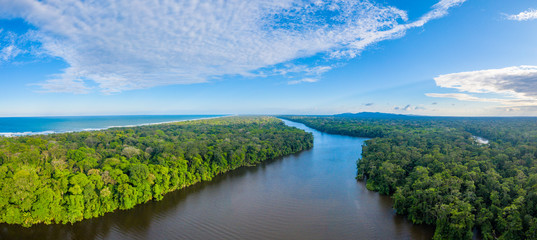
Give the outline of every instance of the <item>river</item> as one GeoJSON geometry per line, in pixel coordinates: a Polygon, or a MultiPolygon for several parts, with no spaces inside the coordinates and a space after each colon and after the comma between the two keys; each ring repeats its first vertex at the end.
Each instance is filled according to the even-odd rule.
{"type": "Polygon", "coordinates": [[[312,132],[314,136],[314,147],[310,150],[264,163],[254,167],[245,167],[217,177],[212,181],[197,184],[188,188],[167,194],[163,200],[139,205],[133,209],[106,214],[102,217],[86,220],[70,225],[37,225],[30,228],[25,228],[15,225],[0,224],[0,239],[430,239],[434,232],[434,227],[414,225],[403,217],[395,215],[390,198],[367,190],[364,183],[355,180],[356,170],[356,160],[360,157],[361,146],[366,139],[322,133],[307,127],[303,124],[285,121],[289,125],[312,132]]]}

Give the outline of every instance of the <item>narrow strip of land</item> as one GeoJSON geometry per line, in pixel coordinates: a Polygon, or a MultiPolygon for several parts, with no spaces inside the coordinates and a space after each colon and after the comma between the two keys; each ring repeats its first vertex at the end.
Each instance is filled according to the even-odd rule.
{"type": "Polygon", "coordinates": [[[286,126],[281,120],[271,117],[226,117],[214,119],[190,121],[134,127],[116,128],[105,130],[45,135],[13,137],[0,137],[0,222],[29,226],[39,223],[71,223],[86,219],[100,216],[118,209],[130,209],[136,205],[152,200],[161,200],[166,193],[203,181],[210,181],[215,175],[244,166],[254,165],[263,161],[301,151],[313,147],[313,136],[301,130],[286,126]]]}

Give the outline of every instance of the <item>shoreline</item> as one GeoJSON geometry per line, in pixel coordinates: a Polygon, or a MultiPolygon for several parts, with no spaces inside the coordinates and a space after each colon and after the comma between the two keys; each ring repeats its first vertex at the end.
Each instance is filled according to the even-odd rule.
{"type": "MultiPolygon", "coordinates": [[[[131,127],[147,126],[152,125],[167,124],[179,122],[190,121],[204,120],[224,117],[235,116],[237,115],[221,115],[223,116],[206,117],[190,119],[178,120],[169,121],[161,122],[147,123],[118,126],[109,126],[101,128],[86,128],[79,130],[61,131],[45,130],[47,131],[33,132],[29,131],[25,132],[0,132],[0,137],[18,137],[22,136],[45,135],[54,134],[71,133],[75,132],[96,131],[106,130],[114,128],[131,127]]],[[[187,116],[189,115],[184,115],[187,116]]]]}

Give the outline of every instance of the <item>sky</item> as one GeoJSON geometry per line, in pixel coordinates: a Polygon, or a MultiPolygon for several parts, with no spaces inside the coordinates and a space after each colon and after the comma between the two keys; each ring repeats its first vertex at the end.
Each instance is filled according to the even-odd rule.
{"type": "Polygon", "coordinates": [[[0,117],[23,116],[125,115],[134,114],[331,114],[349,112],[383,112],[405,114],[445,116],[537,116],[537,1],[533,0],[372,0],[368,1],[230,0],[116,0],[112,1],[86,0],[0,0],[0,117]]]}

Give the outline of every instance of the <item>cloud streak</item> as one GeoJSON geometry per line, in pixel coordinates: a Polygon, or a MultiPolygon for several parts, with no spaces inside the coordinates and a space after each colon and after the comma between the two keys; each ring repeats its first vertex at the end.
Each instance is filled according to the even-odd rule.
{"type": "MultiPolygon", "coordinates": [[[[97,1],[67,0],[63,1],[49,0],[0,0],[0,18],[21,18],[36,27],[35,39],[40,42],[44,53],[65,60],[70,66],[60,74],[40,84],[45,91],[85,93],[91,91],[88,82],[93,81],[101,92],[110,93],[165,85],[200,83],[231,75],[249,76],[258,70],[288,63],[295,60],[316,56],[327,58],[346,59],[356,57],[365,47],[380,41],[403,36],[408,29],[422,26],[429,21],[446,15],[449,9],[460,4],[466,0],[442,0],[433,6],[430,12],[413,22],[409,22],[405,11],[367,1],[318,1],[312,2],[296,0],[256,1],[231,0],[227,1],[159,1],[131,0],[97,1]]],[[[283,75],[288,72],[301,71],[306,75],[321,74],[331,69],[332,65],[320,64],[309,64],[302,67],[293,66],[281,69],[283,75]]],[[[3,48],[5,59],[12,58],[13,52],[8,48],[3,48]]]]}
{"type": "Polygon", "coordinates": [[[456,89],[461,93],[427,93],[426,96],[433,97],[452,98],[463,101],[489,102],[494,103],[499,103],[510,106],[537,106],[537,66],[516,66],[499,69],[494,69],[475,71],[447,74],[438,76],[434,79],[438,87],[456,89]],[[491,98],[476,96],[482,94],[495,94],[501,97],[491,98]]]}
{"type": "Polygon", "coordinates": [[[520,14],[509,15],[508,14],[507,19],[511,20],[520,21],[524,21],[533,20],[537,19],[537,10],[533,9],[529,9],[529,10],[518,13],[520,14]]]}
{"type": "Polygon", "coordinates": [[[405,111],[412,111],[421,110],[425,110],[425,108],[424,107],[409,105],[411,104],[408,104],[403,107],[404,106],[396,106],[392,109],[394,110],[405,111]]]}
{"type": "Polygon", "coordinates": [[[303,78],[305,79],[297,80],[290,81],[289,80],[288,85],[294,85],[302,83],[312,83],[317,82],[320,80],[313,78],[303,78]]]}

